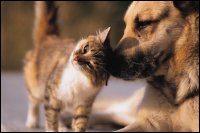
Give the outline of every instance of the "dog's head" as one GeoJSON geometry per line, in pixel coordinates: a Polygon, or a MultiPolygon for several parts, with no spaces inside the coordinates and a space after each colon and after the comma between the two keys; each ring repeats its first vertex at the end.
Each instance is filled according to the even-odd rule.
{"type": "Polygon", "coordinates": [[[143,2],[136,1],[131,4],[126,13],[124,19],[126,26],[124,32],[124,34],[119,43],[114,51],[114,55],[111,62],[109,70],[114,76],[126,79],[144,78],[153,75],[162,65],[162,63],[166,62],[170,57],[171,53],[173,53],[173,48],[176,42],[181,35],[185,24],[185,18],[190,14],[196,11],[199,7],[199,3],[191,2],[187,2],[153,1],[141,1],[143,2]]]}

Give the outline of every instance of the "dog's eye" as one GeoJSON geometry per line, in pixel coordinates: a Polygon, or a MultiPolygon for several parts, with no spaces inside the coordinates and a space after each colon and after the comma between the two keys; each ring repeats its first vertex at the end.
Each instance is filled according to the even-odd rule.
{"type": "Polygon", "coordinates": [[[143,29],[148,26],[152,24],[154,21],[138,21],[136,24],[136,28],[139,30],[143,29]]]}
{"type": "Polygon", "coordinates": [[[86,44],[83,50],[83,54],[86,54],[87,53],[89,49],[89,45],[87,44],[86,44]]]}
{"type": "Polygon", "coordinates": [[[160,20],[140,20],[139,17],[136,17],[135,20],[135,27],[137,30],[141,30],[148,26],[152,25],[152,24],[157,22],[160,20]]]}

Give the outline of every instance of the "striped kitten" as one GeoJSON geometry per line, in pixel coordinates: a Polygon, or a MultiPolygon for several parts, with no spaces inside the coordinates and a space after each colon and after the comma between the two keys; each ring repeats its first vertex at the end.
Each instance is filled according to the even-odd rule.
{"type": "Polygon", "coordinates": [[[46,2],[36,2],[36,16],[34,32],[34,39],[35,47],[26,54],[24,72],[28,90],[29,104],[27,122],[27,126],[33,128],[38,126],[38,122],[39,116],[38,107],[41,102],[44,102],[45,106],[46,125],[46,131],[58,131],[59,117],[61,110],[66,107],[72,108],[73,112],[73,116],[72,127],[74,131],[85,131],[90,111],[96,96],[103,86],[107,83],[109,76],[108,72],[105,70],[110,49],[109,40],[108,36],[110,28],[107,29],[95,36],[93,35],[79,41],[76,46],[75,46],[73,41],[60,39],[58,29],[56,23],[57,13],[57,9],[53,2],[46,2]]]}

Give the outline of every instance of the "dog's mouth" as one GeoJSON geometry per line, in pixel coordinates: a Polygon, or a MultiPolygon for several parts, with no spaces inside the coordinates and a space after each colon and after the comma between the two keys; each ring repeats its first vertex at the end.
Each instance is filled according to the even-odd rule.
{"type": "Polygon", "coordinates": [[[133,54],[128,54],[122,51],[122,52],[115,51],[111,61],[110,62],[108,70],[112,75],[118,78],[121,78],[125,80],[133,80],[137,79],[146,78],[153,75],[159,67],[160,65],[160,59],[163,55],[163,51],[159,54],[152,54],[150,50],[149,54],[148,52],[143,52],[143,51],[139,49],[135,51],[137,52],[133,54]]]}

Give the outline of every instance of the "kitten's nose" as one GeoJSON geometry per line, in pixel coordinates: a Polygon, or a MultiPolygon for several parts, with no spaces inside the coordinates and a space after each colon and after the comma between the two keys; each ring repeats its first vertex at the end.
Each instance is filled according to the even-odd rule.
{"type": "Polygon", "coordinates": [[[78,55],[77,57],[76,55],[73,60],[76,61],[80,60],[79,59],[78,55]]]}

